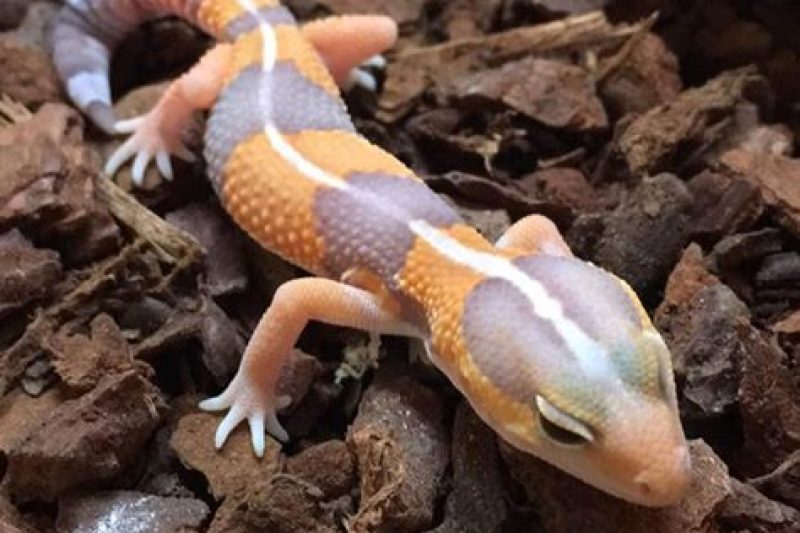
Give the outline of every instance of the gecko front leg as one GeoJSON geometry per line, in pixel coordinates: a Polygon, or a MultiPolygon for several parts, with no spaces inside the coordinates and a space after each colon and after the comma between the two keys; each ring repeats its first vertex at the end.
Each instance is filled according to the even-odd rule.
{"type": "Polygon", "coordinates": [[[288,440],[288,435],[277,420],[276,412],[288,404],[289,398],[278,396],[276,387],[281,370],[286,362],[297,339],[309,321],[315,320],[330,324],[356,328],[378,333],[417,336],[422,335],[417,328],[401,319],[384,305],[378,297],[367,291],[332,280],[320,278],[302,278],[287,282],[276,291],[273,301],[258,324],[246,349],[237,374],[223,393],[200,404],[201,409],[211,411],[230,409],[218,428],[215,438],[215,447],[221,448],[232,430],[245,419],[249,423],[254,451],[259,457],[263,456],[265,445],[264,428],[281,441],[288,440]]]}

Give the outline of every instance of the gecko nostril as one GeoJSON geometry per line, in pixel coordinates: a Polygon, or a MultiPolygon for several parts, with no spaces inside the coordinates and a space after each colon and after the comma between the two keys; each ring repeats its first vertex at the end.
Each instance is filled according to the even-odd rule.
{"type": "Polygon", "coordinates": [[[653,491],[652,486],[648,483],[643,481],[639,481],[637,484],[639,489],[640,494],[645,497],[648,497],[652,495],[653,491]]]}

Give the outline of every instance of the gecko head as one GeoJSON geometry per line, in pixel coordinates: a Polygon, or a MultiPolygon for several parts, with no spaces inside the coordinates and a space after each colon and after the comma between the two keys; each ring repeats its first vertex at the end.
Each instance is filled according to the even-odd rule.
{"type": "Polygon", "coordinates": [[[689,454],[679,418],[669,352],[632,290],[623,281],[600,268],[573,258],[540,255],[516,259],[509,263],[512,267],[487,278],[475,286],[465,300],[461,326],[470,373],[480,378],[463,380],[461,387],[478,413],[508,442],[615,496],[641,505],[660,506],[676,503],[685,492],[691,476],[689,454]]]}

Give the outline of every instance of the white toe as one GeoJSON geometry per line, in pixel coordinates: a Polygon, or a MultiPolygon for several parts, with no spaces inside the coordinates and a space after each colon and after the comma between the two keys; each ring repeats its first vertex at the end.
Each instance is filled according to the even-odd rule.
{"type": "Polygon", "coordinates": [[[119,121],[115,124],[114,128],[117,133],[122,134],[132,133],[136,131],[143,122],[145,117],[146,116],[140,116],[133,118],[119,121]]]}
{"type": "Polygon", "coordinates": [[[148,151],[142,150],[135,157],[131,173],[132,173],[133,182],[138,186],[142,185],[144,181],[145,172],[148,164],[151,158],[151,155],[148,151]]]}
{"type": "Polygon", "coordinates": [[[125,162],[133,156],[137,152],[131,139],[129,139],[119,147],[109,158],[104,168],[104,173],[109,177],[114,175],[125,162]]]}
{"type": "Polygon", "coordinates": [[[198,406],[201,410],[212,412],[220,411],[226,409],[230,407],[230,403],[223,395],[220,396],[209,398],[200,402],[198,406]]]}
{"type": "Polygon", "coordinates": [[[275,413],[271,412],[266,414],[266,430],[274,437],[281,442],[286,442],[289,440],[289,436],[286,430],[280,424],[275,413]]]}
{"type": "Polygon", "coordinates": [[[234,405],[225,417],[218,427],[215,436],[215,447],[220,450],[230,434],[239,424],[245,418],[243,409],[235,405],[234,405]]]}
{"type": "Polygon", "coordinates": [[[256,456],[260,458],[264,456],[265,448],[265,428],[264,415],[260,413],[253,415],[249,418],[249,422],[253,449],[256,456]]]}
{"type": "Polygon", "coordinates": [[[168,181],[173,181],[173,172],[170,159],[170,155],[167,151],[159,150],[156,155],[156,164],[159,171],[164,177],[168,181]]]}

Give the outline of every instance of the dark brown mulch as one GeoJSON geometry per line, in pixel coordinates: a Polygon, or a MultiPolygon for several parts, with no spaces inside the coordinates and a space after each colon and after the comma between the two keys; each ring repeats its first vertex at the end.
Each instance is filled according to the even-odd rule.
{"type": "MultiPolygon", "coordinates": [[[[119,142],[97,132],[66,104],[45,47],[45,31],[58,6],[46,0],[0,0],[0,384],[0,531],[131,531],[428,531],[657,532],[800,531],[800,106],[800,9],[794,0],[294,0],[286,3],[303,19],[330,13],[373,12],[390,14],[402,27],[376,95],[357,88],[345,96],[361,132],[405,161],[484,233],[494,239],[513,221],[534,212],[554,219],[577,255],[618,273],[636,289],[671,348],[684,426],[691,441],[695,480],[684,502],[667,509],[644,509],[612,498],[499,441],[442,376],[421,362],[407,362],[419,345],[386,338],[380,348],[363,334],[313,325],[305,332],[280,384],[295,400],[281,415],[294,440],[284,447],[269,438],[265,459],[254,459],[246,430],[236,431],[220,453],[211,446],[219,417],[197,412],[196,401],[220,391],[235,370],[246,339],[277,286],[300,272],[256,247],[228,220],[203,177],[202,165],[176,164],[176,182],[129,195],[130,172],[122,170],[118,187],[99,176],[100,163],[119,142]]],[[[141,113],[163,92],[163,84],[208,46],[207,37],[169,18],[148,24],[123,43],[112,74],[121,117],[141,113]]]]}

